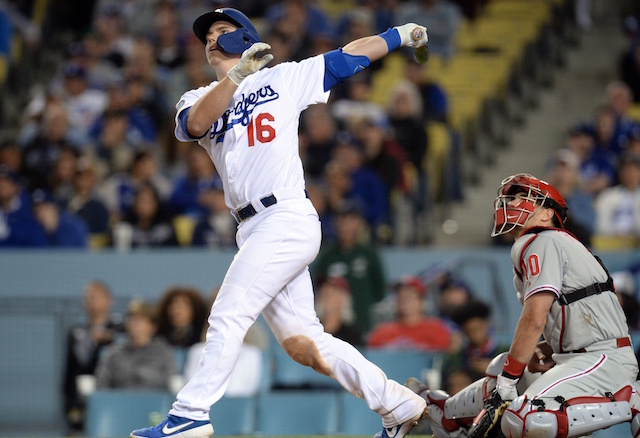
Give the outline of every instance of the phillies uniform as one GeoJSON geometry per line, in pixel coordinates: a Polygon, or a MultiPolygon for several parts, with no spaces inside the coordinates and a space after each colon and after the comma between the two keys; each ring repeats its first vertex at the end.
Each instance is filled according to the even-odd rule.
{"type": "Polygon", "coordinates": [[[616,296],[612,279],[601,261],[563,227],[567,214],[567,205],[560,193],[551,185],[528,174],[518,174],[504,179],[496,197],[493,236],[511,234],[515,239],[510,255],[514,271],[514,284],[517,296],[523,308],[509,353],[500,354],[488,366],[486,376],[451,397],[443,391],[431,391],[416,381],[412,382],[427,400],[431,427],[436,437],[511,437],[534,436],[541,438],[561,438],[579,436],[626,421],[631,421],[635,437],[640,429],[640,386],[636,381],[638,366],[629,335],[625,316],[616,296]],[[534,346],[541,334],[545,342],[534,352],[534,346]],[[549,354],[553,362],[539,363],[540,357],[549,360],[549,354]]]}
{"type": "MultiPolygon", "coordinates": [[[[385,426],[402,424],[424,409],[424,400],[405,387],[387,378],[379,368],[365,359],[354,347],[325,333],[315,314],[314,298],[308,265],[317,255],[321,240],[320,223],[315,209],[305,194],[305,185],[297,138],[300,112],[310,105],[327,101],[330,93],[324,90],[325,59],[321,55],[296,63],[283,63],[248,76],[238,87],[226,112],[212,127],[209,133],[198,141],[207,151],[222,178],[227,206],[238,216],[250,205],[256,213],[239,224],[236,238],[239,250],[229,268],[211,312],[207,340],[197,372],[177,396],[170,414],[195,420],[208,420],[209,409],[224,393],[246,332],[261,312],[280,343],[300,337],[312,340],[323,362],[313,367],[338,380],[346,390],[365,399],[370,408],[381,415],[385,426]]],[[[178,115],[218,83],[214,82],[208,86],[185,93],[178,104],[176,136],[181,141],[193,140],[180,126],[178,115]]]]}
{"type": "MultiPolygon", "coordinates": [[[[572,302],[574,292],[593,284],[607,282],[608,274],[598,261],[574,236],[561,229],[541,229],[527,232],[514,243],[511,252],[511,257],[514,267],[514,283],[519,301],[523,303],[525,299],[540,291],[552,291],[558,298],[553,304],[544,329],[544,337],[553,349],[553,359],[557,364],[542,375],[523,392],[528,399],[526,413],[536,410],[541,406],[548,410],[561,410],[565,401],[581,397],[599,397],[606,399],[634,381],[638,373],[638,365],[629,337],[625,316],[614,291],[604,291],[572,302]],[[569,304],[563,304],[565,297],[569,304]]],[[[523,416],[523,411],[519,409],[518,414],[523,416]]],[[[513,405],[509,410],[517,411],[513,405]]]]}

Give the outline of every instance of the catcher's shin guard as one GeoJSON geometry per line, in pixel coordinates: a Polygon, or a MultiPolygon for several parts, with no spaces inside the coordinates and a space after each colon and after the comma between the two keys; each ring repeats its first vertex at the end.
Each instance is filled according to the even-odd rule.
{"type": "Polygon", "coordinates": [[[631,421],[631,430],[634,431],[633,411],[629,404],[630,386],[625,386],[611,397],[579,397],[567,400],[560,409],[545,409],[545,403],[540,399],[531,400],[525,395],[520,396],[514,400],[505,412],[500,426],[507,436],[533,436],[541,438],[559,438],[583,436],[589,435],[595,431],[607,428],[616,424],[631,421]]]}

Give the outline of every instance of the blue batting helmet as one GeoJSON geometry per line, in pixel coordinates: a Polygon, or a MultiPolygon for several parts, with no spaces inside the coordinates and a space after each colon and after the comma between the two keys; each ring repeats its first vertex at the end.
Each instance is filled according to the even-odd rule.
{"type": "Polygon", "coordinates": [[[217,41],[217,45],[222,51],[232,54],[241,54],[252,45],[260,40],[257,30],[248,17],[237,9],[231,8],[219,8],[212,12],[205,13],[196,19],[193,25],[193,30],[195,34],[202,43],[206,45],[206,36],[211,25],[218,21],[226,21],[238,27],[236,31],[226,34],[220,36],[217,41]]]}

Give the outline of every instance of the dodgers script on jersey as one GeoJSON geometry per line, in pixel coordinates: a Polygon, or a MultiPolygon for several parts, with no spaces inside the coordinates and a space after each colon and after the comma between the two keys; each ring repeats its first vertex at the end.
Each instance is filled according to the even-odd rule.
{"type": "MultiPolygon", "coordinates": [[[[304,189],[304,175],[298,149],[299,113],[310,105],[327,102],[330,92],[324,90],[324,57],[320,55],[298,62],[281,63],[271,68],[265,68],[246,78],[237,89],[226,112],[211,128],[208,134],[197,141],[206,149],[222,178],[227,206],[233,210],[274,192],[284,188],[304,189]]],[[[194,141],[183,129],[178,122],[179,113],[190,107],[202,96],[218,84],[214,81],[210,85],[186,92],[176,106],[177,110],[175,136],[182,141],[194,141]]]]}
{"type": "MultiPolygon", "coordinates": [[[[559,229],[548,229],[535,234],[524,234],[514,244],[511,251],[511,257],[514,268],[514,284],[521,303],[533,294],[542,291],[550,291],[557,295],[570,293],[595,283],[605,282],[608,274],[588,250],[571,234],[559,229]]],[[[556,353],[568,352],[580,349],[598,342],[628,336],[628,329],[625,316],[615,294],[607,291],[563,306],[556,300],[550,311],[544,331],[544,337],[556,353]]]]}

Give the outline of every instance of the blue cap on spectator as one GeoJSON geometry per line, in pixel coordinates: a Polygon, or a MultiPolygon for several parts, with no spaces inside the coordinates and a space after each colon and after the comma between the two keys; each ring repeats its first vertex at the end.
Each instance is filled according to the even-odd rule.
{"type": "Polygon", "coordinates": [[[593,129],[589,124],[582,122],[578,122],[571,126],[569,130],[569,135],[573,136],[576,135],[593,135],[593,129]]]}
{"type": "Polygon", "coordinates": [[[113,17],[111,18],[123,16],[122,15],[122,11],[121,13],[120,7],[115,4],[109,4],[107,5],[102,7],[99,11],[99,16],[113,17]]]}
{"type": "Polygon", "coordinates": [[[53,197],[52,197],[50,193],[42,189],[36,189],[32,194],[32,201],[35,206],[35,204],[50,203],[54,203],[53,197]]]}
{"type": "Polygon", "coordinates": [[[81,42],[73,42],[68,45],[67,50],[67,55],[71,57],[80,57],[87,56],[87,51],[85,45],[81,42]]]}
{"type": "Polygon", "coordinates": [[[86,77],[86,71],[84,67],[79,64],[75,62],[68,62],[64,68],[63,73],[65,77],[79,77],[83,78],[86,77]]]}
{"type": "Polygon", "coordinates": [[[364,209],[361,202],[355,199],[344,199],[340,204],[338,208],[336,213],[340,216],[346,216],[348,215],[353,216],[357,216],[362,217],[364,214],[364,209]]]}
{"type": "Polygon", "coordinates": [[[8,179],[15,183],[19,183],[19,177],[18,173],[12,170],[12,169],[5,165],[0,165],[0,178],[8,179]]]}

